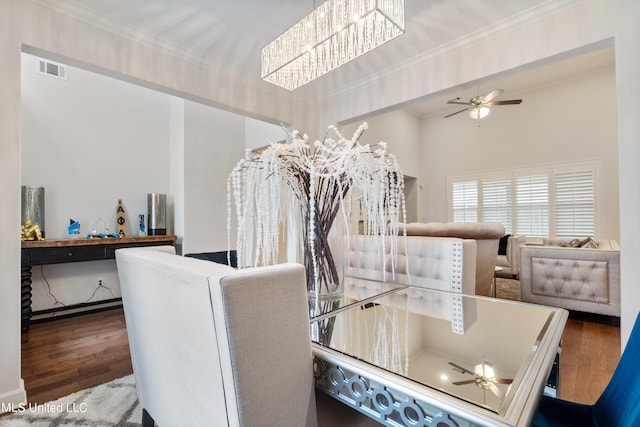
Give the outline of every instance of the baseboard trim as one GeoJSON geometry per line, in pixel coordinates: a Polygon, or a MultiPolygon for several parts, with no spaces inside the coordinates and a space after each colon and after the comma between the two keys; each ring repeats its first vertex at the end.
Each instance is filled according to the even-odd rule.
{"type": "Polygon", "coordinates": [[[122,307],[122,298],[114,298],[95,302],[78,304],[70,306],[60,307],[38,311],[34,311],[31,319],[31,323],[38,323],[48,321],[76,316],[89,313],[102,311],[122,307]]]}
{"type": "Polygon", "coordinates": [[[27,401],[27,397],[23,379],[21,378],[19,381],[19,388],[9,391],[0,395],[0,414],[15,412],[25,407],[27,401]]]}
{"type": "Polygon", "coordinates": [[[569,318],[575,320],[585,321],[593,323],[597,323],[616,327],[620,327],[620,317],[602,314],[586,312],[578,311],[569,309],[569,318]]]}

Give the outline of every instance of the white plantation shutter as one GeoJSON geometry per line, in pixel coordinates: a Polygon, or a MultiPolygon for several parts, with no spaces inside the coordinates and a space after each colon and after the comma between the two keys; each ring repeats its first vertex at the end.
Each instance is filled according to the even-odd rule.
{"type": "Polygon", "coordinates": [[[477,181],[462,181],[460,182],[454,182],[451,189],[453,222],[478,222],[478,185],[477,181]]]}
{"type": "Polygon", "coordinates": [[[559,237],[571,237],[575,236],[594,237],[595,212],[594,189],[594,174],[593,170],[583,170],[558,173],[554,173],[555,219],[555,234],[559,237]]]}
{"type": "Polygon", "coordinates": [[[503,224],[507,234],[523,235],[527,237],[597,237],[597,162],[584,162],[580,163],[492,172],[447,178],[449,193],[449,220],[456,222],[497,222],[503,224]]]}
{"type": "Polygon", "coordinates": [[[515,184],[516,234],[519,234],[532,237],[549,237],[549,208],[548,179],[548,175],[532,175],[530,176],[519,176],[515,178],[515,184]]]}
{"type": "Polygon", "coordinates": [[[502,178],[487,178],[482,180],[482,218],[483,222],[496,222],[504,225],[506,234],[512,234],[512,186],[510,177],[504,177],[502,178]]]}

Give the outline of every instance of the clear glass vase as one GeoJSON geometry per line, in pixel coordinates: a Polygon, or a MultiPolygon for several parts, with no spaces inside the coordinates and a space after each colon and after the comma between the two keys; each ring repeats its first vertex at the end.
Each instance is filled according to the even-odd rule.
{"type": "Polygon", "coordinates": [[[305,243],[303,253],[303,262],[306,272],[307,290],[311,299],[329,300],[342,297],[344,290],[343,263],[343,228],[341,219],[331,224],[325,224],[325,228],[317,221],[313,240],[310,245],[307,239],[309,233],[305,233],[305,243]]]}

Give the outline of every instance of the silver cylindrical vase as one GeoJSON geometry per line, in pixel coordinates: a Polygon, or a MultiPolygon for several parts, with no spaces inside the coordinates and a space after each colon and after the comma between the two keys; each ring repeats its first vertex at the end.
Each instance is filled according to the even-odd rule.
{"type": "Polygon", "coordinates": [[[149,193],[147,196],[148,214],[147,219],[148,217],[147,235],[151,236],[158,235],[167,235],[166,214],[166,195],[159,193],[149,193]]]}
{"type": "Polygon", "coordinates": [[[43,239],[45,236],[45,191],[44,187],[32,187],[23,185],[21,188],[21,224],[24,224],[26,220],[30,220],[34,224],[38,225],[43,239]]]}

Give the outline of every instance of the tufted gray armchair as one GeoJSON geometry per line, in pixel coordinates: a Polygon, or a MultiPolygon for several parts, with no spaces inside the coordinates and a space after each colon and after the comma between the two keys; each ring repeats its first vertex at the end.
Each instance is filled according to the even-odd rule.
{"type": "Polygon", "coordinates": [[[536,303],[573,310],[620,317],[620,249],[618,243],[612,240],[596,240],[597,248],[580,248],[559,246],[568,239],[544,239],[544,245],[525,245],[520,248],[521,264],[520,276],[522,301],[536,303]]]}

